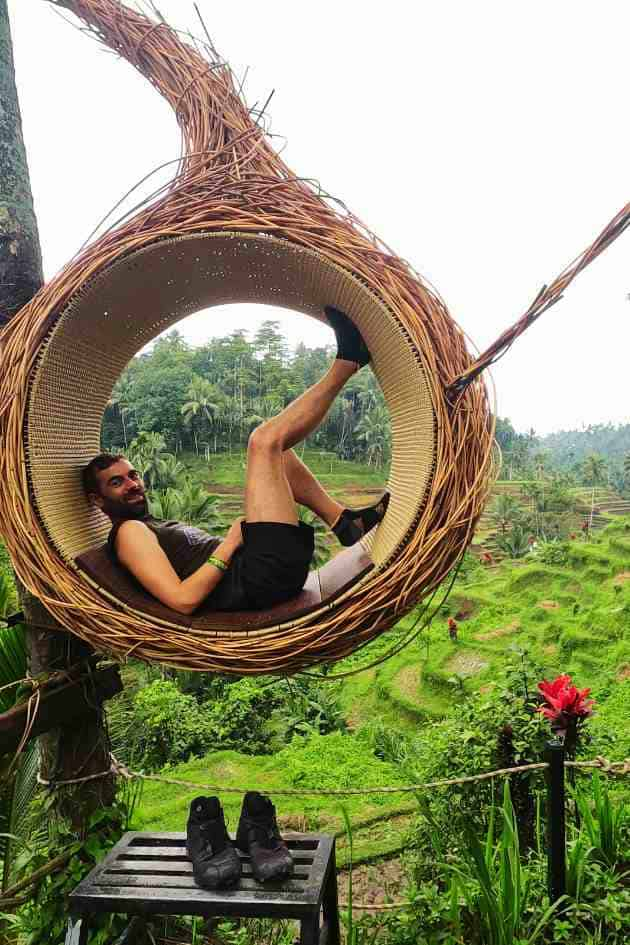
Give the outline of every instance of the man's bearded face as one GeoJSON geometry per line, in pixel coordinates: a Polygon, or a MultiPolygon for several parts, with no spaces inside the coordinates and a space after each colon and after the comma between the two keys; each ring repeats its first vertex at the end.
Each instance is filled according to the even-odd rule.
{"type": "Polygon", "coordinates": [[[148,509],[142,477],[131,465],[127,460],[121,459],[108,468],[97,473],[99,484],[99,494],[93,494],[93,501],[103,512],[113,519],[138,519],[147,514],[148,509]]]}

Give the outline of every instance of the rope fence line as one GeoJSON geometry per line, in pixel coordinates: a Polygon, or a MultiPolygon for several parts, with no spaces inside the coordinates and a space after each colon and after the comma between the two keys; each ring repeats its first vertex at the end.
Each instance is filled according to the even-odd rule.
{"type": "MultiPolygon", "coordinates": [[[[272,792],[279,795],[318,796],[338,796],[401,793],[412,793],[423,789],[476,782],[498,777],[504,777],[523,772],[551,769],[553,779],[553,767],[548,761],[494,770],[477,775],[395,787],[359,789],[306,791],[284,789],[272,792]]],[[[199,790],[229,793],[244,793],[244,789],[240,788],[203,785],[188,781],[144,774],[130,770],[126,765],[122,764],[110,753],[111,764],[107,771],[81,777],[59,781],[43,779],[38,772],[37,780],[40,785],[53,789],[59,786],[79,784],[114,775],[129,780],[151,780],[199,790]]],[[[17,907],[24,904],[32,898],[33,887],[41,880],[64,867],[70,854],[63,854],[4,892],[0,898],[0,908],[17,907]]],[[[563,768],[571,767],[585,773],[589,769],[598,769],[611,776],[630,776],[630,758],[615,762],[600,756],[588,761],[563,761],[563,768]]],[[[352,912],[380,912],[405,909],[410,905],[405,899],[380,904],[352,902],[352,912]]],[[[349,903],[343,900],[338,903],[341,908],[349,909],[349,903]]]]}
{"type": "MultiPolygon", "coordinates": [[[[506,777],[529,771],[538,771],[549,768],[548,761],[499,769],[474,775],[392,787],[380,787],[356,789],[325,789],[319,790],[273,789],[272,794],[280,796],[347,796],[402,793],[416,793],[421,790],[477,782],[499,777],[506,777]]],[[[52,789],[57,787],[74,785],[114,775],[129,780],[142,780],[155,781],[198,790],[216,793],[246,793],[250,788],[202,784],[186,780],[165,777],[133,771],[110,754],[111,762],[108,770],[82,777],[64,780],[44,779],[38,773],[37,780],[40,785],[52,789]]],[[[611,776],[630,776],[630,757],[614,763],[603,757],[599,756],[592,760],[580,762],[564,761],[565,766],[580,769],[598,769],[611,776]]]]}

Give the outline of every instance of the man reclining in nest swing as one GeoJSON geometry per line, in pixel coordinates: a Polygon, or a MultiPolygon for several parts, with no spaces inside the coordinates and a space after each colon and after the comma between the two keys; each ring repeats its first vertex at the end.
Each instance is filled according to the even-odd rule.
{"type": "Polygon", "coordinates": [[[235,520],[222,540],[192,526],[153,519],[148,513],[142,477],[122,455],[100,454],[82,471],[85,494],[113,521],[107,544],[114,559],[128,569],[145,589],[173,611],[189,615],[205,602],[205,609],[230,611],[266,609],[297,596],[305,585],[314,551],[314,528],[298,520],[296,502],[310,509],[329,525],[342,544],[350,547],[381,520],[387,508],[389,493],[373,506],[358,510],[345,509],[328,494],[291,449],[320,426],[335,398],[353,374],[370,361],[370,354],[358,330],[343,313],[329,306],[325,312],[337,338],[337,357],[324,377],[272,419],[259,426],[249,438],[245,492],[245,517],[235,520]]]}

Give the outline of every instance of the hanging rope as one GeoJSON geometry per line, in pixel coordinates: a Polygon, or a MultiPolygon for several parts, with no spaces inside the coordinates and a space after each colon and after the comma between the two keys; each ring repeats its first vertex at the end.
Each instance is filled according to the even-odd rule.
{"type": "Polygon", "coordinates": [[[545,312],[562,299],[564,291],[578,274],[584,269],[621,235],[630,224],[630,202],[621,209],[589,247],[561,272],[551,284],[543,286],[530,306],[517,322],[501,334],[499,338],[479,356],[475,362],[447,386],[446,391],[447,398],[454,405],[469,385],[485,370],[500,359],[510,348],[516,339],[545,312]]]}
{"type": "MultiPolygon", "coordinates": [[[[550,767],[546,761],[494,770],[475,775],[400,786],[317,790],[274,789],[272,793],[279,796],[354,796],[383,795],[401,793],[416,793],[423,790],[474,783],[500,777],[509,777],[515,774],[531,771],[540,771],[550,767]]],[[[111,764],[107,770],[96,774],[61,781],[44,779],[38,774],[38,784],[51,789],[62,786],[70,786],[113,775],[122,777],[127,780],[137,779],[164,783],[217,794],[244,794],[254,789],[250,787],[227,787],[223,785],[211,785],[143,773],[131,770],[111,755],[111,764]]],[[[586,768],[598,768],[608,775],[623,776],[630,775],[630,758],[617,762],[612,762],[598,755],[593,761],[577,762],[565,761],[565,767],[586,768]]]]}

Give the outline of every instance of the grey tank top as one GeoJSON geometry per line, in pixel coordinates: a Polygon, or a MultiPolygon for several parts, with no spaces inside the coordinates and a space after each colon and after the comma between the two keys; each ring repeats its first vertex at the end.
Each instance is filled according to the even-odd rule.
{"type": "MultiPolygon", "coordinates": [[[[184,580],[198,569],[217,548],[223,539],[208,534],[199,528],[176,521],[163,521],[148,515],[140,519],[155,535],[160,545],[180,579],[184,580]]],[[[123,520],[113,525],[108,537],[108,549],[114,560],[119,563],[115,547],[116,536],[123,520]]]]}

